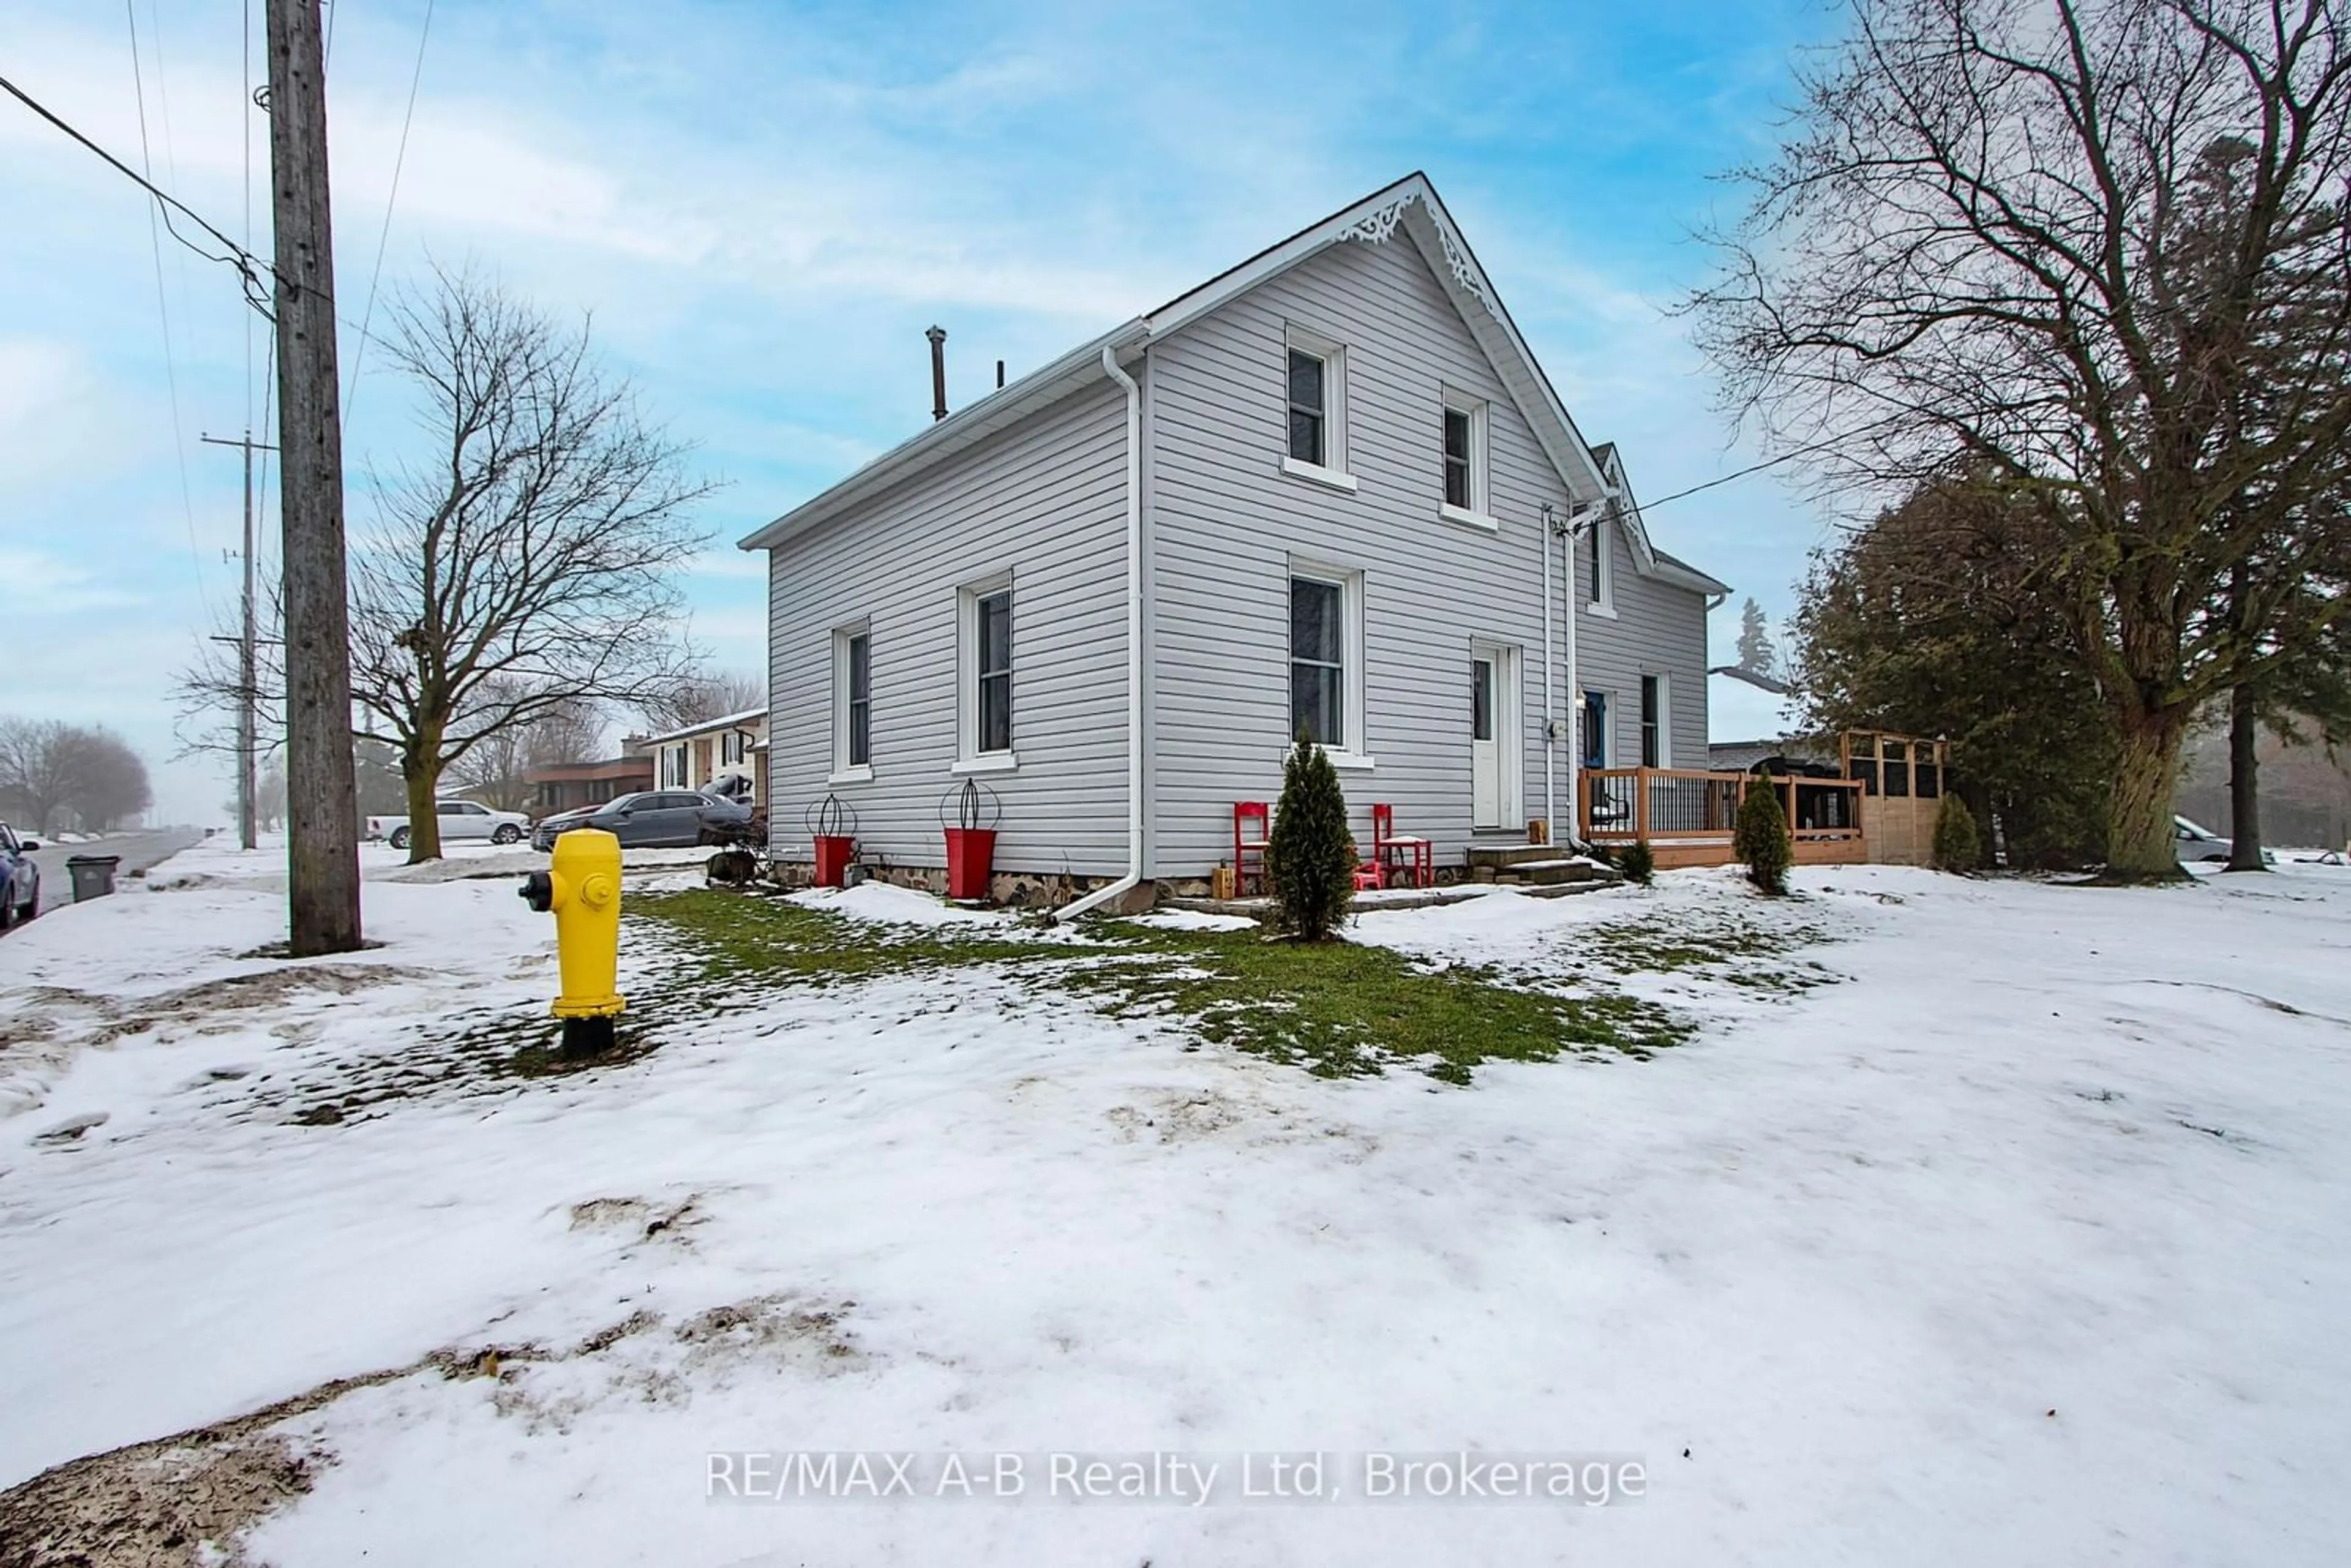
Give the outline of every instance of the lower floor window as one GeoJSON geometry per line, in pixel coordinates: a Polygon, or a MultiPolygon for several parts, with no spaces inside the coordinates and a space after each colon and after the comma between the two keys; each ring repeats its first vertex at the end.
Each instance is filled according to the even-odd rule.
{"type": "Polygon", "coordinates": [[[1643,675],[1641,681],[1641,767],[1655,768],[1668,766],[1666,755],[1666,689],[1664,678],[1657,675],[1643,675]]]}
{"type": "Polygon", "coordinates": [[[1011,632],[1012,597],[1009,588],[980,597],[977,601],[977,750],[983,753],[1010,751],[1012,745],[1011,632]]]}
{"type": "Polygon", "coordinates": [[[1588,768],[1604,768],[1607,767],[1607,698],[1604,693],[1587,691],[1584,695],[1582,717],[1582,746],[1583,766],[1588,768]]]}
{"type": "Polygon", "coordinates": [[[837,733],[836,768],[867,767],[871,762],[871,682],[870,633],[860,629],[840,634],[837,645],[837,688],[841,727],[837,733]]]}
{"type": "Polygon", "coordinates": [[[1328,748],[1345,747],[1346,672],[1345,592],[1341,583],[1300,577],[1290,583],[1291,730],[1293,738],[1302,736],[1328,748]]]}

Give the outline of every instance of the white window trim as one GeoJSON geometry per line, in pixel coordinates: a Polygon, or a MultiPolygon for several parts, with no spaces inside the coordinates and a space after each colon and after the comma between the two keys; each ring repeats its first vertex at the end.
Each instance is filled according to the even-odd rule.
{"type": "Polygon", "coordinates": [[[1492,514],[1489,444],[1490,407],[1487,401],[1448,386],[1441,387],[1442,412],[1464,413],[1469,421],[1468,507],[1457,507],[1442,498],[1445,459],[1441,417],[1439,430],[1439,514],[1440,519],[1498,533],[1499,522],[1492,514]]]}
{"type": "Polygon", "coordinates": [[[1608,532],[1614,521],[1613,516],[1604,514],[1593,524],[1594,580],[1592,586],[1592,597],[1586,607],[1587,613],[1611,619],[1618,618],[1613,601],[1614,571],[1614,555],[1613,543],[1608,532]]]}
{"type": "Polygon", "coordinates": [[[1350,493],[1356,492],[1359,485],[1349,470],[1348,368],[1345,346],[1338,340],[1295,323],[1285,324],[1281,387],[1283,416],[1281,473],[1350,493]],[[1317,465],[1289,455],[1288,407],[1288,355],[1292,350],[1320,358],[1324,363],[1324,463],[1317,465]]]}
{"type": "MultiPolygon", "coordinates": [[[[1014,575],[1008,570],[963,585],[956,592],[956,752],[949,775],[1012,771],[1019,766],[1017,747],[993,752],[978,751],[978,605],[983,599],[1015,589],[1014,575]]],[[[1014,685],[1014,732],[1017,742],[1019,708],[1017,699],[1019,662],[1016,654],[1012,668],[1014,685]]],[[[1020,596],[1014,591],[1014,639],[1017,651],[1020,596]]]]}
{"type": "MultiPolygon", "coordinates": [[[[1350,745],[1322,747],[1335,769],[1367,772],[1376,768],[1376,758],[1365,752],[1364,607],[1364,578],[1363,570],[1310,558],[1291,556],[1285,583],[1285,601],[1288,580],[1301,579],[1337,586],[1342,591],[1343,648],[1342,719],[1350,745]]],[[[1286,634],[1282,672],[1286,715],[1290,685],[1290,649],[1286,634]]],[[[1298,750],[1294,738],[1285,749],[1285,758],[1298,750]]]]}
{"type": "Polygon", "coordinates": [[[1002,751],[958,758],[947,770],[948,775],[956,777],[1017,771],[1019,761],[1017,751],[1002,751]]]}
{"type": "Polygon", "coordinates": [[[1285,454],[1280,462],[1280,471],[1283,475],[1350,494],[1358,493],[1359,482],[1351,475],[1305,463],[1285,454]]]}
{"type": "Polygon", "coordinates": [[[826,780],[831,786],[869,781],[874,777],[872,763],[872,678],[870,620],[862,620],[835,628],[831,634],[832,665],[831,769],[826,780]],[[850,762],[849,645],[852,639],[861,636],[868,639],[868,760],[862,765],[850,762]]]}

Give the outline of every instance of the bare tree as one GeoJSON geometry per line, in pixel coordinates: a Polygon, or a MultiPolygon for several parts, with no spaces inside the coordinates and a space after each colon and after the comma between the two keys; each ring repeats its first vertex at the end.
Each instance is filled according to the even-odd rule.
{"type": "Polygon", "coordinates": [[[21,823],[37,831],[47,832],[55,817],[73,795],[77,783],[73,729],[58,721],[0,719],[0,808],[18,818],[21,823]]]}
{"type": "Polygon", "coordinates": [[[283,825],[287,802],[287,784],[282,759],[273,756],[258,772],[255,788],[255,808],[257,824],[267,831],[275,831],[283,825]]]}
{"type": "Polygon", "coordinates": [[[69,803],[87,830],[104,831],[118,827],[144,813],[152,803],[152,787],[144,761],[120,736],[103,728],[79,732],[78,788],[69,803]]]}
{"type": "MultiPolygon", "coordinates": [[[[403,293],[392,308],[384,351],[423,395],[420,417],[431,455],[396,464],[376,479],[372,521],[353,542],[350,561],[351,672],[356,736],[393,748],[406,786],[411,862],[440,857],[435,800],[442,776],[487,740],[585,705],[634,708],[665,696],[695,674],[698,661],[683,638],[681,575],[706,539],[687,516],[713,486],[684,473],[685,447],[643,422],[629,383],[604,371],[593,357],[587,324],[566,329],[478,275],[436,270],[428,285],[403,293]]],[[[184,715],[217,714],[235,697],[235,677],[210,644],[180,688],[184,715]]],[[[263,672],[264,708],[274,713],[284,685],[274,663],[263,672]]]]}
{"type": "Polygon", "coordinates": [[[1803,106],[1777,159],[1740,172],[1757,194],[1751,212],[1721,243],[1725,274],[1696,297],[1700,340],[1724,371],[1729,404],[1759,418],[1777,451],[1808,457],[1822,486],[1886,500],[1961,470],[1992,474],[2040,513],[2053,541],[2042,580],[2116,726],[2107,862],[2123,877],[2176,875],[2169,805],[2183,733],[2201,703],[2297,663],[2346,611],[2345,594],[2300,591],[2307,574],[2340,559],[2340,515],[2313,507],[2313,497],[2342,494],[2351,443],[2351,222],[2342,193],[2351,165],[2351,52],[2334,0],[1852,0],[1853,37],[1803,76],[1803,106]],[[2242,602],[2229,610],[2231,570],[2257,558],[2242,602]]]}
{"type": "Polygon", "coordinates": [[[641,718],[655,732],[683,728],[728,716],[764,708],[769,700],[766,676],[749,672],[728,671],[714,673],[697,672],[680,680],[638,706],[641,718]]]}
{"type": "Polygon", "coordinates": [[[48,720],[0,719],[0,808],[38,831],[49,831],[69,812],[80,828],[96,831],[112,828],[143,812],[152,802],[146,766],[134,750],[112,731],[48,720]]]}
{"type": "Polygon", "coordinates": [[[532,770],[556,764],[591,760],[596,754],[606,724],[592,704],[575,702],[549,708],[527,726],[510,726],[486,733],[452,770],[465,789],[501,810],[528,810],[534,794],[528,776],[532,770]]]}

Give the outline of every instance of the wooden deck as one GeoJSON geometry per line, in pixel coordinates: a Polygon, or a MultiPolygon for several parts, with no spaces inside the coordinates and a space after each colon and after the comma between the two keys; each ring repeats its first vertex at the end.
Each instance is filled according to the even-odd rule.
{"type": "Polygon", "coordinates": [[[1731,864],[1735,821],[1746,790],[1762,781],[1781,791],[1782,812],[1790,823],[1793,861],[1799,864],[1861,863],[1869,859],[1862,816],[1862,783],[1853,779],[1763,778],[1750,773],[1636,768],[1586,769],[1578,772],[1578,817],[1586,841],[1617,850],[1646,840],[1661,869],[1731,864]]]}

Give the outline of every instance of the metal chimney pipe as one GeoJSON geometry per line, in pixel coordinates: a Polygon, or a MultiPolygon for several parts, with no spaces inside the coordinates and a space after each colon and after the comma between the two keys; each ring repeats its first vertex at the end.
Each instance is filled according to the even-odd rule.
{"type": "Polygon", "coordinates": [[[935,422],[943,421],[947,415],[944,349],[946,332],[935,324],[926,330],[925,336],[930,345],[934,400],[933,417],[935,422]]]}

